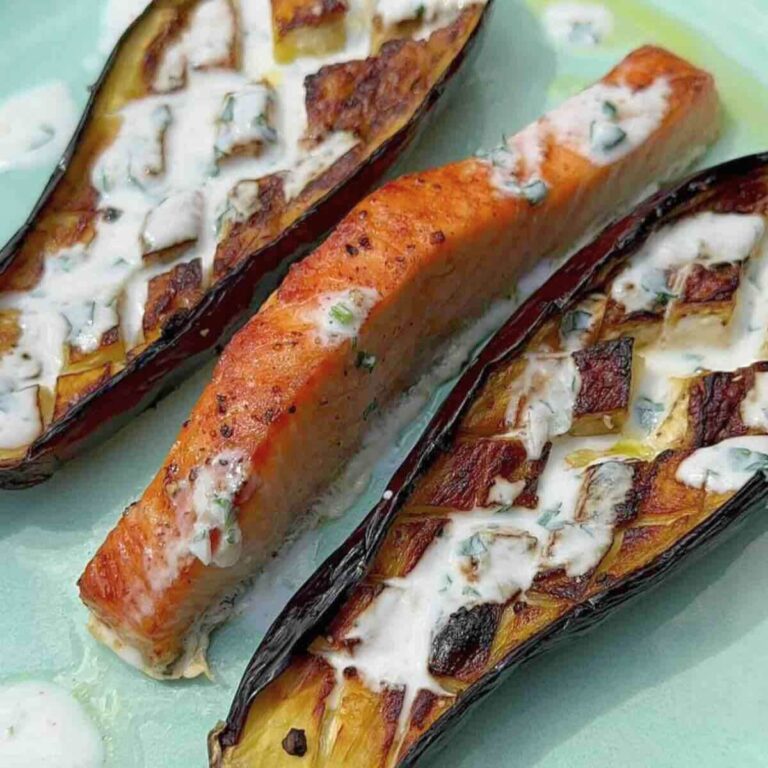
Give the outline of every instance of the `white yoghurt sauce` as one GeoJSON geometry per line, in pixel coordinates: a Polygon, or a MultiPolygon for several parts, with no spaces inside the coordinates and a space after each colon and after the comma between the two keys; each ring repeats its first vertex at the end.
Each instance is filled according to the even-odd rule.
{"type": "Polygon", "coordinates": [[[727,439],[715,445],[699,449],[681,463],[676,474],[677,480],[693,488],[705,488],[708,492],[723,493],[738,491],[758,472],[768,470],[768,436],[745,436],[727,439]]]}
{"type": "Polygon", "coordinates": [[[553,2],[544,9],[543,19],[546,31],[555,44],[570,46],[595,46],[601,43],[613,31],[614,25],[613,15],[609,8],[602,4],[574,2],[553,2]]]}
{"type": "Polygon", "coordinates": [[[580,374],[572,355],[532,355],[527,358],[527,364],[523,376],[515,384],[515,389],[508,405],[506,415],[507,425],[518,428],[511,433],[519,436],[525,447],[527,455],[532,459],[540,458],[544,447],[551,437],[567,433],[571,427],[574,407],[581,384],[580,374]],[[521,400],[526,404],[521,409],[521,400]]]}
{"type": "Polygon", "coordinates": [[[0,685],[0,765],[4,768],[99,768],[104,765],[105,755],[103,740],[82,706],[63,688],[48,682],[23,682],[0,685]]]}
{"type": "Polygon", "coordinates": [[[573,96],[538,121],[517,134],[505,140],[501,147],[479,156],[492,167],[491,181],[503,192],[523,197],[533,204],[538,204],[546,198],[549,182],[542,170],[548,138],[566,147],[598,166],[610,165],[626,156],[643,144],[660,126],[668,110],[668,100],[671,90],[667,78],[659,77],[645,88],[636,90],[626,85],[598,83],[573,96]]]}
{"type": "Polygon", "coordinates": [[[127,28],[145,9],[152,0],[107,0],[101,19],[101,33],[99,41],[99,51],[104,54],[110,53],[120,37],[127,28]]]}
{"type": "Polygon", "coordinates": [[[666,280],[667,272],[695,263],[707,266],[744,261],[750,256],[765,233],[765,221],[758,215],[719,214],[710,212],[704,212],[681,220],[655,233],[632,258],[628,267],[612,284],[611,297],[629,313],[652,309],[661,293],[669,291],[666,280]]]}
{"type": "Polygon", "coordinates": [[[379,291],[369,288],[359,287],[324,294],[317,299],[317,306],[307,313],[307,319],[315,326],[316,340],[324,346],[335,345],[357,336],[370,311],[380,299],[379,291]]]}
{"type": "MultiPolygon", "coordinates": [[[[121,112],[122,124],[117,137],[95,164],[92,182],[100,192],[99,208],[117,213],[97,219],[94,241],[46,257],[43,276],[34,290],[0,295],[0,310],[18,310],[21,335],[17,348],[0,358],[0,392],[13,407],[13,417],[0,417],[0,449],[19,448],[37,438],[43,427],[34,396],[18,393],[38,387],[52,391],[67,360],[68,348],[84,353],[96,351],[106,333],[116,329],[128,350],[143,341],[142,322],[149,281],[178,264],[201,260],[205,288],[209,285],[221,218],[229,212],[231,196],[241,183],[282,172],[286,197],[290,200],[357,143],[348,133],[331,134],[316,147],[306,148],[300,142],[307,125],[304,78],[328,63],[363,58],[370,53],[370,21],[365,0],[353,0],[348,15],[346,48],[325,58],[302,58],[288,65],[277,65],[273,58],[270,0],[250,0],[239,4],[243,51],[243,70],[197,69],[225,58],[233,42],[234,24],[227,0],[202,0],[180,42],[168,54],[169,68],[161,68],[159,87],[171,89],[127,104],[121,112]],[[216,154],[256,138],[268,139],[259,155],[218,159],[216,154]],[[244,126],[242,121],[257,108],[266,109],[269,98],[274,125],[244,126]],[[145,259],[147,252],[182,245],[172,261],[145,259]],[[222,129],[222,111],[229,100],[233,105],[232,120],[222,129]],[[270,83],[270,95],[261,84],[267,78],[270,83]],[[177,90],[179,73],[186,79],[177,90]]],[[[116,4],[111,13],[126,20],[140,9],[140,4],[116,4]]]]}
{"type": "Polygon", "coordinates": [[[439,21],[443,22],[455,16],[465,8],[477,3],[477,0],[376,0],[375,10],[385,26],[392,26],[406,21],[421,20],[428,23],[439,21]]]}
{"type": "MultiPolygon", "coordinates": [[[[640,361],[634,386],[633,429],[640,434],[647,434],[664,421],[677,391],[677,378],[693,376],[698,371],[732,371],[750,366],[760,360],[768,359],[768,301],[768,241],[764,219],[758,215],[702,213],[685,219],[657,232],[629,263],[627,268],[615,281],[614,297],[634,307],[648,307],[649,293],[642,285],[659,285],[657,274],[676,266],[684,268],[694,262],[708,264],[746,261],[733,314],[720,343],[712,343],[709,339],[689,336],[667,338],[638,352],[640,361]]],[[[747,419],[756,420],[747,426],[758,426],[760,403],[746,413],[749,403],[744,403],[742,410],[747,419]]]]}
{"type": "Polygon", "coordinates": [[[616,507],[624,501],[632,483],[626,467],[613,467],[619,462],[609,461],[596,468],[598,482],[591,484],[589,495],[580,493],[587,468],[572,468],[567,461],[567,454],[583,448],[603,450],[615,441],[611,436],[556,442],[539,483],[540,500],[536,510],[516,507],[494,506],[451,515],[442,535],[433,541],[414,569],[406,577],[387,580],[385,589],[357,618],[345,639],[361,641],[350,650],[322,654],[339,672],[353,664],[371,689],[380,690],[382,685],[406,687],[405,714],[420,688],[443,695],[447,694],[427,670],[433,639],[451,615],[460,609],[488,603],[505,603],[517,594],[523,595],[541,570],[564,566],[570,576],[580,575],[598,564],[611,544],[616,507]]]}
{"type": "Polygon", "coordinates": [[[59,157],[67,145],[78,121],[78,111],[68,87],[63,81],[53,81],[13,94],[0,103],[0,174],[7,171],[49,164],[59,157]]]}

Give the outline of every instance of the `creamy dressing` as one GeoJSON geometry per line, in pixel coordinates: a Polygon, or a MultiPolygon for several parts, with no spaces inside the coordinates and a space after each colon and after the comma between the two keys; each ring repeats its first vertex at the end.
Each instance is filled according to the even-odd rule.
{"type": "Polygon", "coordinates": [[[0,685],[0,764],[5,768],[99,768],[104,765],[105,755],[103,740],[81,705],[63,688],[48,682],[24,682],[0,685]]]}
{"type": "Polygon", "coordinates": [[[218,119],[218,128],[215,145],[217,153],[224,155],[228,154],[239,148],[256,143],[260,150],[266,143],[275,141],[277,137],[272,122],[272,117],[274,97],[271,87],[263,82],[243,88],[235,93],[227,94],[222,111],[218,119]]]}
{"type": "Polygon", "coordinates": [[[241,452],[229,451],[218,455],[207,465],[201,468],[192,484],[192,507],[195,517],[189,551],[205,565],[213,564],[219,567],[230,567],[238,561],[242,547],[242,534],[237,521],[237,510],[234,499],[249,478],[251,464],[241,452]],[[219,542],[215,552],[212,551],[211,533],[215,530],[219,532],[219,542]]]}
{"type": "Polygon", "coordinates": [[[540,458],[545,445],[551,438],[567,433],[572,424],[574,406],[581,384],[579,372],[572,355],[532,355],[526,358],[526,367],[524,373],[515,383],[506,412],[506,423],[515,429],[512,433],[520,438],[524,445],[530,459],[540,458]]]}
{"type": "MultiPolygon", "coordinates": [[[[307,125],[304,79],[325,64],[367,57],[371,48],[370,13],[364,0],[350,3],[346,48],[322,59],[308,57],[280,66],[273,59],[270,0],[254,0],[241,6],[242,70],[234,71],[219,68],[236,42],[230,4],[224,0],[206,0],[197,10],[186,32],[161,63],[155,94],[127,104],[120,113],[122,122],[116,140],[102,153],[92,172],[92,182],[101,195],[93,240],[46,256],[41,280],[33,290],[0,295],[0,310],[18,310],[21,335],[17,348],[0,357],[0,379],[4,392],[16,392],[38,386],[51,393],[72,352],[89,353],[96,350],[109,332],[129,350],[143,342],[143,316],[149,281],[179,264],[200,259],[204,289],[209,287],[221,220],[232,213],[231,201],[244,202],[241,185],[276,173],[282,178],[286,200],[291,200],[358,142],[351,133],[333,133],[311,148],[302,139],[307,125]],[[144,257],[164,250],[162,261],[144,257]]],[[[0,428],[0,450],[21,447],[37,437],[44,427],[33,398],[21,394],[14,399],[26,409],[17,416],[24,429],[0,428]]],[[[109,15],[126,21],[141,10],[140,4],[115,4],[109,15]]],[[[65,118],[61,100],[49,99],[65,118]]],[[[30,125],[44,113],[36,106],[30,125]]],[[[250,206],[259,203],[251,186],[250,206]]],[[[2,154],[2,116],[0,112],[0,159],[2,154]]]]}
{"type": "Polygon", "coordinates": [[[42,428],[39,407],[39,388],[35,386],[11,391],[4,391],[2,379],[0,379],[0,444],[8,448],[20,448],[30,443],[39,433],[42,428]]]}
{"type": "Polygon", "coordinates": [[[12,95],[0,103],[0,174],[7,171],[49,164],[60,156],[69,142],[78,120],[78,111],[68,87],[64,82],[54,81],[12,95]]]}
{"type": "Polygon", "coordinates": [[[547,183],[542,176],[542,167],[545,157],[544,137],[540,122],[529,126],[519,133],[506,139],[503,145],[487,153],[481,153],[480,157],[490,164],[491,170],[491,181],[494,186],[503,191],[526,199],[533,204],[537,204],[545,199],[548,192],[547,183]]]}
{"type": "Polygon", "coordinates": [[[571,46],[596,46],[613,32],[614,22],[613,15],[609,8],[601,4],[576,2],[556,2],[547,6],[544,11],[543,18],[546,31],[552,40],[557,44],[571,46]]]}
{"type": "Polygon", "coordinates": [[[146,8],[152,0],[107,0],[104,9],[101,21],[101,33],[99,41],[99,50],[105,54],[111,52],[120,37],[127,28],[146,8]]]}
{"type": "MultiPolygon", "coordinates": [[[[700,335],[664,337],[654,344],[636,351],[640,362],[635,380],[631,430],[640,435],[653,434],[666,417],[679,389],[679,380],[703,371],[732,371],[750,366],[758,361],[768,359],[768,285],[768,240],[765,236],[765,223],[761,216],[738,214],[700,214],[674,224],[657,232],[629,263],[627,270],[617,277],[614,297],[625,299],[633,306],[645,306],[646,294],[641,287],[639,292],[630,286],[641,286],[649,270],[671,269],[673,264],[688,266],[694,260],[706,259],[708,264],[746,261],[736,298],[736,307],[720,344],[700,335]],[[640,253],[644,254],[648,262],[640,260],[640,253]]],[[[742,414],[759,426],[761,389],[742,408],[742,414]]]]}
{"type": "Polygon", "coordinates": [[[660,126],[667,112],[670,86],[665,78],[661,77],[644,89],[635,90],[626,85],[598,83],[572,97],[547,115],[518,134],[509,138],[499,147],[489,152],[480,153],[479,158],[491,168],[491,183],[502,192],[524,198],[534,205],[541,203],[547,196],[550,183],[543,170],[548,140],[568,147],[596,165],[608,165],[621,159],[643,144],[660,126]]]}
{"type": "MultiPolygon", "coordinates": [[[[186,57],[192,67],[201,68],[220,65],[226,62],[236,44],[235,36],[236,22],[233,8],[229,0],[203,0],[195,9],[193,17],[185,38],[186,57]]],[[[175,51],[174,56],[178,55],[175,51]]]]}
{"type": "Polygon", "coordinates": [[[190,482],[184,481],[174,501],[184,519],[191,508],[193,520],[191,527],[182,519],[179,524],[182,529],[187,528],[187,536],[182,538],[181,552],[186,550],[205,565],[215,565],[222,568],[230,567],[238,561],[242,550],[242,535],[237,518],[236,497],[250,477],[250,462],[241,451],[227,451],[219,454],[197,470],[196,475],[190,482]],[[218,545],[214,548],[211,536],[215,530],[218,534],[218,545]]]}
{"type": "Polygon", "coordinates": [[[207,566],[211,565],[221,568],[230,568],[239,561],[242,553],[242,533],[238,520],[238,497],[259,480],[251,474],[250,460],[242,451],[228,450],[218,454],[191,472],[189,477],[168,484],[166,490],[176,511],[176,522],[179,533],[160,553],[148,549],[144,554],[149,591],[133,595],[139,616],[150,615],[155,609],[152,593],[162,593],[188,563],[195,558],[207,566]]]}
{"type": "Polygon", "coordinates": [[[147,215],[141,236],[144,254],[160,251],[175,246],[196,241],[200,234],[203,212],[203,197],[198,191],[179,193],[165,199],[147,215]]]}
{"type": "Polygon", "coordinates": [[[380,690],[383,685],[406,687],[406,713],[418,690],[423,689],[442,695],[447,694],[429,672],[428,664],[434,638],[457,611],[488,603],[506,603],[518,594],[522,600],[537,574],[552,567],[565,567],[570,575],[579,575],[595,567],[610,546],[616,506],[624,501],[631,484],[624,471],[612,467],[619,462],[609,462],[596,468],[597,482],[593,482],[587,491],[582,491],[587,468],[572,468],[566,456],[579,448],[603,449],[608,443],[602,437],[563,441],[555,445],[539,485],[543,492],[536,510],[503,505],[452,514],[440,537],[435,538],[414,569],[406,577],[387,580],[384,590],[358,617],[344,639],[360,641],[347,649],[322,654],[339,672],[353,664],[371,689],[380,690]]]}
{"type": "Polygon", "coordinates": [[[612,284],[611,297],[629,313],[652,309],[662,296],[668,299],[673,288],[668,279],[674,271],[695,263],[707,266],[745,261],[750,256],[765,233],[765,221],[758,215],[722,214],[704,212],[683,219],[655,233],[632,258],[628,266],[612,284]]]}
{"type": "Polygon", "coordinates": [[[708,492],[725,493],[738,491],[758,472],[768,471],[768,436],[746,436],[727,439],[715,445],[699,449],[681,463],[675,476],[679,482],[694,488],[705,488],[708,492]]]}
{"type": "Polygon", "coordinates": [[[376,0],[375,11],[386,27],[409,21],[422,21],[428,23],[440,22],[447,23],[465,8],[486,0],[376,0]]]}
{"type": "Polygon", "coordinates": [[[570,353],[584,348],[587,344],[603,315],[603,297],[599,295],[585,298],[563,315],[560,327],[560,341],[563,348],[570,353]]]}
{"type": "Polygon", "coordinates": [[[307,319],[314,327],[316,340],[323,345],[336,345],[346,340],[356,338],[370,311],[380,298],[380,294],[375,289],[359,287],[324,294],[317,298],[317,306],[307,313],[307,319]]]}
{"type": "Polygon", "coordinates": [[[672,90],[666,78],[658,77],[646,88],[635,90],[627,85],[597,83],[568,100],[548,116],[547,122],[552,135],[558,143],[564,144],[596,165],[608,165],[624,157],[641,145],[659,128],[668,110],[668,98],[672,90]]]}

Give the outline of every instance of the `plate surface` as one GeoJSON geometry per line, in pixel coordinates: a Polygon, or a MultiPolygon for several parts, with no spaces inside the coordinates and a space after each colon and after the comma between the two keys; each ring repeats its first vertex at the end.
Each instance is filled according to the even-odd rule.
{"type": "MultiPolygon", "coordinates": [[[[625,609],[592,634],[521,669],[469,719],[444,752],[426,764],[446,768],[517,766],[544,768],[596,768],[600,766],[700,768],[765,766],[768,761],[768,663],[768,603],[764,598],[768,567],[768,519],[755,515],[724,544],[625,609]]],[[[259,580],[237,616],[213,637],[211,659],[215,680],[162,684],[144,678],[92,642],[84,628],[87,613],[78,600],[74,583],[84,565],[127,503],[136,497],[151,478],[210,373],[210,365],[101,448],[71,463],[48,484],[28,491],[0,493],[0,682],[34,679],[55,680],[81,699],[105,738],[109,765],[124,768],[188,768],[205,765],[205,737],[210,727],[226,713],[239,678],[262,633],[288,596],[361,518],[448,388],[443,385],[402,435],[381,456],[364,493],[345,514],[308,533],[259,580]]],[[[764,149],[768,114],[768,72],[764,65],[768,36],[764,0],[610,0],[615,30],[597,48],[556,48],[546,35],[540,19],[549,0],[499,0],[482,52],[411,152],[399,163],[397,173],[445,162],[493,145],[602,73],[630,49],[647,41],[666,45],[716,74],[725,107],[725,131],[705,163],[764,149]]],[[[103,0],[0,2],[0,98],[56,78],[66,82],[79,109],[104,58],[98,47],[103,0]]],[[[21,224],[52,169],[53,165],[0,173],[0,240],[4,240],[21,224]]]]}

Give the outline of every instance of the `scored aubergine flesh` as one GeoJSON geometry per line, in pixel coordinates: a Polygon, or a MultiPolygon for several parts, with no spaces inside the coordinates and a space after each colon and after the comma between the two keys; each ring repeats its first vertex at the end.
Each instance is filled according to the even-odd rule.
{"type": "Polygon", "coordinates": [[[409,766],[507,671],[559,637],[585,628],[768,497],[768,346],[768,154],[728,163],[649,201],[578,254],[516,313],[468,370],[367,520],[303,587],[271,629],[245,674],[228,719],[209,739],[212,766],[291,766],[290,734],[300,733],[303,752],[312,766],[409,766]]]}

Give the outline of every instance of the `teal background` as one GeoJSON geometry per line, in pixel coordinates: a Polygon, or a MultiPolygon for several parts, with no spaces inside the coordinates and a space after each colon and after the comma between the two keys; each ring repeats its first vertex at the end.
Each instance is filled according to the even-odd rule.
{"type": "MultiPolygon", "coordinates": [[[[758,513],[726,542],[626,608],[592,634],[525,666],[467,720],[446,750],[426,764],[448,768],[531,766],[538,768],[756,767],[768,765],[768,606],[763,579],[768,578],[768,520],[758,513]]],[[[261,601],[249,601],[238,616],[214,636],[210,655],[215,682],[156,683],[127,667],[90,639],[74,584],[82,568],[124,508],[147,484],[209,375],[210,365],[105,445],[71,463],[50,482],[33,490],[0,494],[0,681],[40,678],[55,680],[70,689],[85,705],[106,739],[109,766],[124,768],[186,768],[205,765],[205,733],[227,711],[240,676],[270,619],[317,563],[342,540],[382,491],[394,462],[405,453],[447,389],[443,386],[421,417],[382,458],[366,493],[342,518],[323,525],[297,557],[298,567],[260,584],[261,601]]],[[[764,0],[656,0],[618,0],[606,3],[617,15],[617,29],[600,48],[554,51],[537,18],[546,1],[496,0],[497,9],[480,56],[396,171],[442,163],[498,142],[501,132],[514,132],[554,103],[600,75],[632,47],[645,42],[661,42],[716,73],[725,105],[725,131],[706,163],[768,148],[768,67],[768,3],[764,0]]],[[[82,106],[94,75],[102,0],[5,0],[0,3],[0,97],[50,79],[65,79],[82,106]]],[[[0,174],[0,242],[22,223],[53,168],[0,174]]]]}

